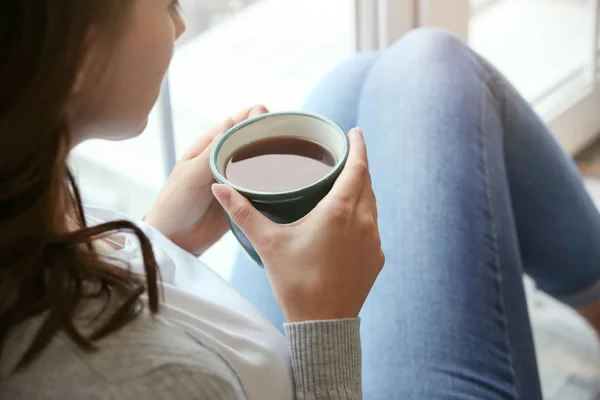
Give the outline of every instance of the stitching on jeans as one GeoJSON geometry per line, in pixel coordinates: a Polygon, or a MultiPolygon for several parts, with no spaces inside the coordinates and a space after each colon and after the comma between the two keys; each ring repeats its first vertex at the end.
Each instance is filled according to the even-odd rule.
{"type": "MultiPolygon", "coordinates": [[[[483,107],[480,118],[480,126],[481,146],[483,157],[483,165],[486,178],[486,201],[490,216],[491,222],[494,251],[494,258],[496,270],[496,276],[499,289],[500,303],[502,310],[502,319],[504,326],[505,343],[508,353],[509,368],[513,384],[515,400],[518,400],[519,396],[516,383],[516,377],[508,332],[508,322],[506,316],[506,306],[503,289],[503,280],[500,271],[500,261],[498,253],[498,238],[497,229],[495,221],[493,209],[491,205],[491,189],[489,183],[490,179],[488,163],[488,158],[486,150],[486,136],[484,132],[484,119],[486,115],[485,98],[481,98],[483,107]]],[[[483,80],[484,86],[487,90],[482,91],[482,96],[491,95],[494,99],[498,100],[493,85],[495,82],[494,76],[488,76],[483,80]]],[[[504,112],[504,101],[500,105],[502,115],[504,112]]]]}

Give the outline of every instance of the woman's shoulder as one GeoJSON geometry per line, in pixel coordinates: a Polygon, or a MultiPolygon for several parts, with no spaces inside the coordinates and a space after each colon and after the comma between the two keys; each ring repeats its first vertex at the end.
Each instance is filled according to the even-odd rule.
{"type": "Polygon", "coordinates": [[[10,376],[8,366],[19,358],[15,351],[27,349],[27,340],[19,340],[33,337],[37,320],[17,328],[20,332],[13,332],[5,343],[7,352],[0,360],[0,386],[7,386],[7,399],[36,398],[117,398],[121,399],[138,398],[162,398],[166,390],[176,399],[239,399],[245,397],[239,378],[224,358],[212,348],[202,343],[165,319],[144,313],[120,330],[97,342],[97,352],[84,352],[63,334],[56,336],[34,363],[20,373],[10,376]]]}

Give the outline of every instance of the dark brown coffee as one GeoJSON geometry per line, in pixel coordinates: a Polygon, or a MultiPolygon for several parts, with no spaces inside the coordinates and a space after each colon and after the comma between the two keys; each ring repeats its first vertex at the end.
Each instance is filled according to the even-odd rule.
{"type": "Polygon", "coordinates": [[[336,162],[335,158],[332,152],[324,146],[314,141],[296,137],[274,137],[257,141],[242,147],[235,152],[227,164],[225,173],[228,180],[234,184],[248,190],[267,192],[280,192],[292,190],[307,186],[326,176],[332,169],[336,162]]]}

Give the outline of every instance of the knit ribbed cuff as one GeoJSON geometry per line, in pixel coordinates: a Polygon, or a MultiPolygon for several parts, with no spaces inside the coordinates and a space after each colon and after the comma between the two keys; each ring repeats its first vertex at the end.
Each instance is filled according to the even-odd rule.
{"type": "Polygon", "coordinates": [[[348,399],[362,399],[361,365],[360,319],[348,319],[294,323],[284,325],[288,343],[290,348],[297,400],[348,399]]]}

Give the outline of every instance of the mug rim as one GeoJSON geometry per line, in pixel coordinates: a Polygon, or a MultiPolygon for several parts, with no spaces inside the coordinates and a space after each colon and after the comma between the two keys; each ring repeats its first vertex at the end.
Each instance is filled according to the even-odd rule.
{"type": "Polygon", "coordinates": [[[288,198],[297,196],[311,189],[319,186],[329,181],[340,173],[346,162],[349,154],[349,139],[339,124],[324,116],[315,113],[295,111],[282,111],[263,114],[247,119],[226,131],[218,140],[211,151],[210,158],[210,168],[217,182],[222,184],[226,184],[232,187],[241,194],[254,199],[275,200],[281,198],[288,198]],[[329,125],[338,133],[343,137],[343,154],[332,169],[322,178],[308,185],[288,191],[270,192],[257,191],[244,188],[234,184],[225,177],[218,169],[216,163],[219,151],[224,143],[228,138],[249,125],[261,120],[280,116],[302,116],[317,119],[329,125]]]}

